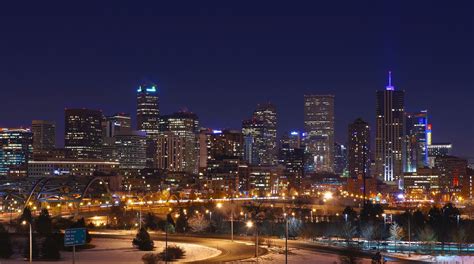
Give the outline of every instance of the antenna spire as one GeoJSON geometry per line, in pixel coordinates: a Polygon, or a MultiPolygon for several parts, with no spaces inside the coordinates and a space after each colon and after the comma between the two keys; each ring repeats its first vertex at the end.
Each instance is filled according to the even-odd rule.
{"type": "Polygon", "coordinates": [[[388,85],[386,86],[386,90],[394,90],[394,86],[392,86],[392,73],[390,70],[388,73],[388,85]]]}

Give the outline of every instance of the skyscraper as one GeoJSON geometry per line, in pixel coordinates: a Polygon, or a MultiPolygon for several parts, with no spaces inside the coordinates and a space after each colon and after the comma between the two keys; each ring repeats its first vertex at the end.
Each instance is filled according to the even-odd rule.
{"type": "Polygon", "coordinates": [[[244,160],[249,164],[254,165],[258,165],[262,163],[264,152],[265,154],[264,145],[265,147],[264,140],[264,130],[265,130],[263,122],[255,119],[249,119],[242,122],[242,129],[244,149],[244,160]]]}
{"type": "Polygon", "coordinates": [[[306,134],[305,143],[306,141],[306,149],[309,155],[309,159],[306,165],[308,171],[323,172],[333,172],[334,156],[334,126],[335,122],[334,117],[334,95],[304,95],[304,126],[306,134]]]}
{"type": "Polygon", "coordinates": [[[277,114],[276,109],[274,105],[270,103],[266,103],[262,104],[258,104],[256,109],[253,114],[253,119],[258,121],[262,123],[263,127],[263,133],[262,144],[259,148],[259,152],[261,152],[261,158],[260,163],[267,165],[273,165],[277,164],[277,114]]]}
{"type": "Polygon", "coordinates": [[[76,159],[101,159],[102,135],[102,127],[103,115],[101,111],[88,109],[65,109],[65,148],[71,150],[72,157],[76,159]]]}
{"type": "Polygon", "coordinates": [[[417,113],[407,113],[406,118],[405,149],[404,172],[416,172],[417,168],[421,168],[429,166],[428,153],[428,112],[424,110],[417,113]]]}
{"type": "Polygon", "coordinates": [[[18,129],[0,128],[0,177],[11,176],[27,176],[27,167],[29,159],[32,157],[32,132],[28,129],[18,129]]]}
{"type": "Polygon", "coordinates": [[[189,112],[178,112],[173,114],[160,117],[159,126],[159,131],[157,151],[157,164],[158,168],[165,169],[169,171],[177,171],[191,173],[197,173],[199,164],[199,122],[198,117],[196,114],[189,112]]]}
{"type": "Polygon", "coordinates": [[[370,171],[369,173],[370,163],[370,128],[368,123],[364,121],[360,118],[359,118],[349,125],[348,130],[348,165],[349,177],[354,178],[370,177],[370,171]]]}
{"type": "Polygon", "coordinates": [[[347,162],[348,164],[347,155],[347,146],[337,142],[335,142],[334,145],[334,163],[333,167],[334,173],[344,177],[347,176],[347,162]]]}
{"type": "Polygon", "coordinates": [[[404,119],[405,115],[404,102],[404,91],[397,91],[391,82],[391,72],[389,72],[389,77],[388,84],[385,89],[376,93],[376,138],[375,142],[376,146],[375,152],[376,164],[375,168],[377,177],[378,177],[389,183],[396,181],[401,179],[403,172],[403,154],[404,132],[404,119]]]}
{"type": "Polygon", "coordinates": [[[293,131],[288,134],[283,135],[280,143],[279,158],[279,163],[285,167],[285,175],[288,181],[289,189],[297,192],[301,191],[301,187],[303,175],[304,163],[304,147],[301,142],[301,132],[293,131]]]}
{"type": "Polygon", "coordinates": [[[51,121],[41,120],[33,120],[31,129],[33,134],[33,149],[35,152],[45,150],[50,150],[55,148],[55,144],[56,130],[55,123],[51,121]]]}
{"type": "Polygon", "coordinates": [[[159,118],[160,114],[159,109],[159,100],[158,93],[156,85],[141,85],[137,90],[137,130],[146,132],[147,141],[146,148],[147,146],[146,155],[146,167],[151,168],[156,167],[157,139],[159,132],[159,118]]]}

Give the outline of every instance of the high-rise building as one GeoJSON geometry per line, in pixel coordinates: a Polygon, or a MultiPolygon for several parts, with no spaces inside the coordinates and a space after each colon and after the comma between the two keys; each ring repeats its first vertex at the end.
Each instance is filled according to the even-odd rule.
{"type": "Polygon", "coordinates": [[[354,178],[370,177],[370,134],[370,129],[369,124],[360,118],[359,118],[349,125],[348,130],[348,167],[349,177],[354,178]]]}
{"type": "Polygon", "coordinates": [[[258,104],[256,109],[253,114],[253,119],[258,121],[262,123],[263,127],[263,133],[262,144],[259,148],[259,152],[261,152],[261,158],[260,163],[267,165],[273,165],[277,164],[277,114],[276,109],[274,105],[270,103],[266,103],[262,104],[258,104]]]}
{"type": "Polygon", "coordinates": [[[146,166],[146,133],[142,131],[135,131],[124,134],[118,134],[110,138],[107,138],[107,143],[104,147],[103,156],[105,160],[119,162],[120,166],[119,165],[120,169],[133,170],[144,169],[146,166]]]}
{"type": "Polygon", "coordinates": [[[110,116],[105,117],[105,119],[103,123],[103,132],[105,133],[105,137],[112,137],[116,135],[123,135],[130,134],[132,133],[131,122],[131,118],[129,114],[123,113],[117,113],[116,115],[110,116]]]}
{"type": "Polygon", "coordinates": [[[156,141],[159,134],[159,119],[160,115],[159,108],[159,100],[158,93],[156,85],[141,85],[137,90],[137,130],[145,131],[147,136],[147,140],[146,163],[148,168],[152,168],[155,167],[156,163],[157,144],[156,141]]]}
{"type": "Polygon", "coordinates": [[[212,160],[227,158],[228,159],[232,159],[243,160],[243,136],[241,131],[231,130],[226,129],[222,130],[212,129],[202,129],[199,134],[200,162],[199,168],[203,168],[207,167],[207,163],[212,160]]]}
{"type": "Polygon", "coordinates": [[[404,91],[396,90],[391,81],[391,72],[389,72],[389,80],[385,90],[377,91],[376,96],[377,100],[376,105],[376,124],[375,157],[376,165],[375,163],[376,176],[388,183],[395,183],[400,180],[403,174],[404,119],[405,115],[404,102],[404,91]]]}
{"type": "Polygon", "coordinates": [[[348,154],[347,150],[347,146],[337,142],[335,142],[334,145],[334,166],[333,164],[334,173],[340,176],[346,177],[348,173],[347,172],[348,158],[347,154],[348,154]]]}
{"type": "Polygon", "coordinates": [[[101,111],[88,109],[65,109],[65,148],[71,150],[72,158],[79,159],[100,159],[102,150],[101,149],[103,140],[102,139],[102,129],[103,115],[101,111]]]}
{"type": "Polygon", "coordinates": [[[55,148],[56,127],[54,122],[50,121],[42,120],[33,120],[31,130],[33,134],[33,150],[34,152],[46,150],[50,150],[55,148]]]}
{"type": "Polygon", "coordinates": [[[301,132],[293,131],[288,134],[283,135],[280,143],[279,158],[279,163],[285,167],[285,175],[286,175],[290,190],[294,190],[296,192],[300,192],[304,170],[304,161],[305,155],[304,146],[301,142],[301,132]]]}
{"type": "Polygon", "coordinates": [[[417,168],[423,168],[429,166],[428,155],[428,112],[424,110],[417,113],[407,113],[405,121],[406,126],[405,139],[405,149],[404,172],[416,172],[417,168]]]}
{"type": "Polygon", "coordinates": [[[32,157],[32,132],[28,129],[21,129],[0,128],[0,177],[11,176],[27,176],[27,167],[29,159],[32,157]]]}
{"type": "Polygon", "coordinates": [[[197,173],[199,164],[199,121],[196,114],[189,112],[178,112],[170,115],[161,116],[159,124],[160,133],[158,137],[157,160],[157,164],[158,168],[165,169],[169,171],[177,171],[191,173],[197,173]]]}
{"type": "Polygon", "coordinates": [[[137,90],[137,130],[145,131],[149,135],[157,135],[159,131],[158,127],[160,114],[159,109],[159,100],[157,92],[157,88],[154,84],[149,86],[140,86],[137,90]]]}
{"type": "Polygon", "coordinates": [[[255,119],[251,119],[247,120],[244,120],[242,124],[242,129],[244,149],[244,160],[249,164],[253,165],[257,165],[262,164],[263,156],[265,152],[264,145],[265,147],[264,138],[265,128],[263,122],[255,119]]]}
{"type": "Polygon", "coordinates": [[[309,159],[306,165],[307,170],[318,172],[333,172],[334,156],[334,127],[335,123],[334,114],[334,95],[304,95],[304,126],[306,134],[305,143],[306,141],[306,150],[309,155],[309,159]]]}

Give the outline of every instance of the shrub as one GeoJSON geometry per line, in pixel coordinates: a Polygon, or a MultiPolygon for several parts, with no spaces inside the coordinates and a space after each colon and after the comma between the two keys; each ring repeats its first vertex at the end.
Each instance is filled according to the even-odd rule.
{"type": "Polygon", "coordinates": [[[154,247],[154,243],[146,229],[142,227],[139,231],[136,236],[137,237],[133,239],[132,244],[140,249],[140,250],[145,251],[149,251],[153,250],[154,247]]]}
{"type": "Polygon", "coordinates": [[[181,259],[185,254],[185,250],[182,248],[176,245],[169,245],[166,252],[166,247],[159,255],[161,260],[170,261],[181,259]]]}

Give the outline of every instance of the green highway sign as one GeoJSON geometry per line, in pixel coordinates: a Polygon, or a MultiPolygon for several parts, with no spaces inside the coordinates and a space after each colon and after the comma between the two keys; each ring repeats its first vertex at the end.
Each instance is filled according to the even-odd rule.
{"type": "Polygon", "coordinates": [[[71,246],[82,245],[86,244],[86,228],[73,228],[71,229],[67,229],[65,230],[64,241],[64,246],[71,246]]]}

